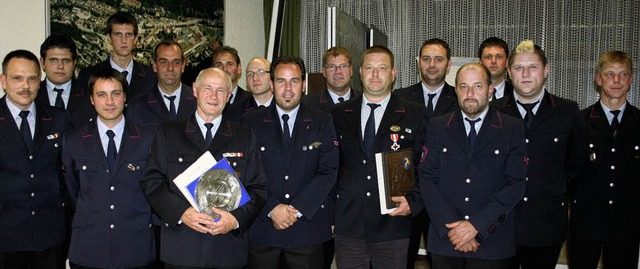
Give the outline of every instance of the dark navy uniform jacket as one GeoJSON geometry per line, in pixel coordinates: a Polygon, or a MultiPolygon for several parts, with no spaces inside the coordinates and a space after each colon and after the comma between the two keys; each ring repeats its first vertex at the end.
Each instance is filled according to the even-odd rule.
{"type": "Polygon", "coordinates": [[[249,236],[250,241],[266,246],[283,247],[288,248],[313,246],[331,239],[330,207],[331,203],[329,195],[335,184],[337,175],[338,163],[338,150],[335,131],[330,114],[308,108],[304,105],[300,105],[296,118],[291,139],[291,144],[288,150],[283,146],[281,122],[276,109],[276,104],[270,107],[245,114],[243,118],[243,124],[251,127],[256,135],[264,169],[268,179],[269,193],[265,207],[250,229],[249,236]],[[268,213],[279,204],[291,205],[303,214],[293,226],[284,230],[276,230],[268,213]]]}
{"type": "Polygon", "coordinates": [[[521,120],[504,114],[490,108],[483,121],[473,149],[469,145],[462,112],[458,111],[433,118],[428,129],[427,141],[423,150],[423,161],[420,165],[420,188],[426,208],[431,220],[428,235],[428,250],[438,255],[487,259],[504,259],[516,254],[516,246],[514,236],[514,217],[513,210],[523,196],[525,185],[527,148],[525,142],[524,127],[521,120]],[[455,250],[448,237],[449,229],[444,224],[468,220],[478,232],[476,239],[481,243],[477,253],[466,253],[455,250]]]}

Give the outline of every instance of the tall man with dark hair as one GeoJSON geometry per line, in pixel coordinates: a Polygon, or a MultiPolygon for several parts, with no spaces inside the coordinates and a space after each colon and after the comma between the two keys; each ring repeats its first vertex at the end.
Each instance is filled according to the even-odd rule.
{"type": "Polygon", "coordinates": [[[228,103],[231,104],[247,98],[249,97],[249,93],[242,88],[238,86],[238,82],[242,75],[242,68],[240,58],[238,52],[235,48],[229,46],[225,46],[215,50],[212,61],[212,66],[215,68],[221,69],[231,77],[232,84],[231,93],[228,103]]]}
{"type": "Polygon", "coordinates": [[[507,43],[502,39],[495,37],[489,37],[483,41],[478,49],[478,53],[477,55],[481,63],[490,70],[492,84],[495,88],[492,96],[492,100],[499,99],[507,95],[513,94],[513,85],[506,80],[507,68],[508,52],[509,52],[507,43]]]}
{"type": "Polygon", "coordinates": [[[70,120],[74,126],[78,126],[82,125],[95,117],[96,113],[88,97],[78,82],[73,78],[77,60],[77,53],[76,46],[73,40],[67,36],[56,34],[52,34],[43,42],[40,48],[40,62],[47,77],[40,84],[39,92],[35,100],[36,103],[52,106],[65,109],[69,112],[70,120]]]}
{"type": "Polygon", "coordinates": [[[546,90],[544,86],[550,70],[544,51],[530,40],[525,40],[518,45],[509,58],[509,73],[514,85],[514,95],[493,101],[491,105],[506,114],[523,119],[526,129],[526,139],[529,151],[525,194],[515,211],[515,234],[517,245],[517,253],[512,264],[512,268],[533,269],[550,269],[555,268],[560,252],[561,247],[567,235],[568,213],[568,186],[576,177],[583,159],[586,144],[584,125],[576,102],[557,97],[546,90]]]}
{"type": "Polygon", "coordinates": [[[224,71],[214,68],[209,68],[200,72],[193,86],[194,95],[197,101],[196,112],[185,120],[171,121],[161,124],[143,175],[141,186],[151,206],[165,224],[161,229],[161,259],[169,269],[188,268],[242,268],[247,264],[248,246],[246,233],[262,209],[267,198],[267,182],[263,171],[256,140],[251,129],[223,119],[222,113],[231,93],[231,79],[224,71]],[[221,217],[215,221],[212,216],[199,212],[189,204],[172,180],[190,166],[206,151],[210,152],[217,161],[226,156],[252,200],[230,212],[215,208],[211,210],[221,217]]]}
{"type": "Polygon", "coordinates": [[[456,89],[460,110],[441,116],[433,118],[429,124],[428,137],[423,152],[423,161],[420,165],[420,188],[425,206],[431,218],[428,249],[432,256],[432,269],[454,269],[477,268],[508,269],[511,257],[516,254],[516,245],[513,236],[514,224],[512,211],[524,194],[526,170],[526,149],[524,129],[521,120],[504,114],[488,106],[492,90],[489,70],[480,64],[473,63],[462,66],[458,71],[456,78],[456,89]]]}
{"type": "Polygon", "coordinates": [[[334,105],[348,100],[357,97],[358,93],[353,90],[350,86],[353,73],[352,61],[350,52],[346,48],[340,47],[332,47],[323,53],[322,64],[322,72],[325,79],[325,90],[307,95],[302,98],[302,103],[312,108],[322,110],[330,113],[334,105]]]}
{"type": "Polygon", "coordinates": [[[360,72],[364,91],[362,97],[351,99],[334,107],[333,114],[340,150],[340,163],[338,175],[335,221],[335,238],[336,257],[339,268],[405,268],[407,261],[407,252],[412,223],[412,219],[408,214],[421,212],[424,206],[419,193],[415,191],[403,196],[398,196],[391,198],[398,206],[393,212],[381,216],[378,190],[375,154],[394,150],[411,149],[413,154],[414,165],[418,162],[426,136],[426,128],[427,120],[424,106],[401,99],[391,92],[397,73],[392,52],[384,46],[373,46],[364,52],[360,72]]]}
{"type": "Polygon", "coordinates": [[[154,136],[154,130],[132,122],[123,116],[127,92],[126,80],[121,73],[110,68],[95,71],[88,80],[90,99],[97,113],[97,118],[74,130],[65,137],[63,144],[63,159],[65,170],[66,185],[76,209],[73,221],[73,226],[69,255],[70,267],[76,269],[107,268],[148,268],[155,259],[156,252],[152,220],[152,211],[142,192],[140,185],[142,174],[154,136]]]}
{"type": "Polygon", "coordinates": [[[67,237],[67,231],[62,190],[62,180],[61,141],[66,123],[66,113],[61,109],[34,103],[38,90],[41,74],[38,58],[31,52],[24,50],[16,50],[7,54],[2,63],[3,70],[0,80],[6,95],[0,99],[0,208],[1,212],[0,223],[0,268],[5,269],[14,268],[55,269],[67,259],[63,255],[63,244],[67,237]]]}
{"type": "Polygon", "coordinates": [[[126,111],[126,115],[131,121],[156,128],[164,121],[172,120],[185,119],[191,116],[195,112],[196,106],[196,101],[191,88],[181,82],[181,77],[186,65],[186,60],[180,44],[174,40],[164,40],[155,46],[152,67],[158,78],[158,83],[153,88],[139,96],[129,101],[126,111]]]}
{"type": "Polygon", "coordinates": [[[148,91],[156,84],[156,76],[150,67],[138,62],[133,59],[133,52],[136,46],[138,39],[138,23],[135,17],[131,13],[120,11],[108,17],[106,31],[106,35],[112,47],[113,51],[108,59],[96,65],[83,69],[78,76],[78,81],[82,87],[85,87],[85,92],[88,92],[88,79],[91,74],[98,70],[110,67],[122,73],[126,78],[128,85],[128,98],[131,99],[148,91]]]}
{"type": "Polygon", "coordinates": [[[275,106],[257,111],[247,113],[243,117],[243,124],[252,128],[256,135],[268,181],[269,193],[266,204],[259,216],[250,229],[249,268],[277,269],[282,268],[312,268],[323,269],[323,243],[332,239],[329,202],[333,198],[329,196],[336,182],[338,163],[338,149],[331,115],[308,107],[300,103],[305,87],[305,67],[301,58],[279,57],[271,65],[275,106]]]}
{"type": "MultiPolygon", "coordinates": [[[[451,55],[449,45],[443,40],[436,38],[425,40],[420,50],[418,60],[418,65],[421,77],[421,81],[416,84],[409,87],[395,90],[394,93],[398,96],[412,102],[416,102],[425,106],[428,119],[458,110],[458,104],[456,94],[453,86],[449,85],[445,80],[446,76],[450,69],[451,63],[451,55]]],[[[426,241],[429,224],[429,219],[425,210],[416,216],[413,223],[407,260],[407,268],[411,269],[414,268],[418,253],[421,237],[426,241]]],[[[426,260],[430,262],[430,256],[426,260]]]]}
{"type": "Polygon", "coordinates": [[[632,58],[626,53],[621,51],[608,51],[601,56],[596,67],[595,81],[600,94],[600,100],[582,111],[587,128],[589,161],[582,173],[581,180],[577,182],[572,203],[569,236],[569,264],[571,269],[596,269],[602,253],[604,268],[615,268],[626,269],[637,268],[640,239],[636,218],[636,214],[640,211],[640,202],[637,198],[637,192],[640,188],[640,111],[626,100],[633,78],[632,58]]]}

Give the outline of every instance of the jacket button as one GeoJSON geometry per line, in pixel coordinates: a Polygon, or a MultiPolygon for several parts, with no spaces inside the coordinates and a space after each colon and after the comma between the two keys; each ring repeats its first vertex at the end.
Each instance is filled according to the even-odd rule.
{"type": "Polygon", "coordinates": [[[464,218],[466,220],[468,220],[470,217],[467,215],[465,215],[464,218]]]}
{"type": "Polygon", "coordinates": [[[528,201],[528,197],[524,197],[523,199],[526,203],[528,201]]]}
{"type": "Polygon", "coordinates": [[[614,183],[613,182],[609,184],[611,186],[609,187],[614,187],[614,183]]]}
{"type": "Polygon", "coordinates": [[[83,165],[82,168],[82,170],[86,170],[87,169],[86,165],[83,165]]]}
{"type": "Polygon", "coordinates": [[[289,176],[287,175],[285,175],[284,179],[287,180],[289,179],[289,176]]]}
{"type": "Polygon", "coordinates": [[[368,162],[365,160],[363,160],[362,163],[365,164],[368,162]]]}
{"type": "Polygon", "coordinates": [[[615,170],[615,165],[611,165],[611,170],[615,170]]]}
{"type": "Polygon", "coordinates": [[[114,229],[115,227],[114,223],[113,225],[112,223],[109,227],[110,229],[114,229]]]}
{"type": "Polygon", "coordinates": [[[558,138],[554,138],[553,141],[557,143],[559,140],[558,138]]]}
{"type": "Polygon", "coordinates": [[[288,198],[286,199],[290,198],[290,195],[289,194],[285,194],[285,198],[288,198]]]}
{"type": "Polygon", "coordinates": [[[179,157],[178,160],[178,162],[183,162],[183,158],[179,157]]]}
{"type": "Polygon", "coordinates": [[[366,195],[368,197],[371,195],[370,192],[367,192],[366,195]]]}
{"type": "Polygon", "coordinates": [[[611,152],[614,153],[616,152],[616,149],[615,148],[611,148],[611,152]]]}
{"type": "Polygon", "coordinates": [[[114,185],[113,187],[112,185],[110,188],[111,191],[114,191],[115,189],[114,185]]]}
{"type": "Polygon", "coordinates": [[[261,151],[265,151],[265,147],[261,147],[260,149],[261,151]]]}
{"type": "Polygon", "coordinates": [[[369,174],[367,177],[367,180],[370,180],[371,178],[371,176],[369,174]]]}
{"type": "Polygon", "coordinates": [[[442,151],[443,152],[447,152],[448,151],[447,148],[443,148],[442,151]]]}

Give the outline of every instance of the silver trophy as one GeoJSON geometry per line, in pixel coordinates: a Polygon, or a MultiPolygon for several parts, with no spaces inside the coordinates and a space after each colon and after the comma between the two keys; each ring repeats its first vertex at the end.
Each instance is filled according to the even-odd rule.
{"type": "Polygon", "coordinates": [[[196,190],[196,196],[198,204],[202,212],[211,216],[217,221],[220,217],[218,213],[213,212],[211,208],[213,207],[227,211],[232,211],[239,207],[241,196],[242,196],[240,183],[237,177],[232,173],[223,169],[215,169],[205,172],[200,178],[196,190]]]}

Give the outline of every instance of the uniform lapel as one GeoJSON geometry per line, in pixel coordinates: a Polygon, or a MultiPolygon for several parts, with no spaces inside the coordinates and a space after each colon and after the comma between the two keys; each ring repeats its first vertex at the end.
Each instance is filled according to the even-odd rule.
{"type": "Polygon", "coordinates": [[[468,154],[470,150],[468,143],[468,140],[466,130],[463,121],[464,120],[460,111],[460,110],[455,111],[457,112],[452,113],[447,123],[447,128],[446,130],[450,137],[452,137],[452,140],[456,142],[463,151],[468,154]]]}
{"type": "Polygon", "coordinates": [[[51,130],[54,125],[53,119],[51,115],[49,114],[47,109],[43,106],[36,105],[36,114],[35,133],[33,137],[33,147],[34,151],[40,148],[49,135],[56,135],[51,133],[51,130]]]}
{"type": "Polygon", "coordinates": [[[359,143],[362,152],[364,155],[363,140],[362,136],[361,113],[361,107],[363,100],[362,95],[352,101],[345,104],[344,110],[346,122],[346,126],[352,127],[345,130],[352,132],[350,136],[359,138],[357,140],[359,143]]]}
{"type": "Polygon", "coordinates": [[[449,108],[457,102],[455,91],[452,86],[449,85],[445,83],[445,84],[435,107],[433,116],[434,115],[441,115],[446,114],[449,110],[449,108]]]}
{"type": "MultiPolygon", "coordinates": [[[[205,144],[205,139],[200,128],[197,123],[195,117],[195,113],[190,117],[189,117],[185,124],[185,135],[194,145],[198,147],[201,152],[207,151],[207,147],[205,144]]],[[[214,142],[216,137],[214,133],[214,142]]],[[[220,125],[219,129],[223,127],[220,125]]],[[[220,130],[217,131],[220,132],[220,130]]]]}
{"type": "Polygon", "coordinates": [[[546,122],[549,118],[553,116],[555,108],[555,102],[552,96],[545,90],[544,95],[539,106],[535,114],[533,122],[529,128],[535,130],[537,126],[541,124],[542,122],[546,122]]]}
{"type": "Polygon", "coordinates": [[[106,154],[105,150],[102,145],[101,139],[101,135],[99,134],[96,121],[94,120],[85,125],[82,133],[81,140],[88,152],[100,153],[101,154],[95,158],[101,161],[100,162],[104,168],[108,169],[109,166],[106,158],[106,154]]]}
{"type": "Polygon", "coordinates": [[[499,133],[502,126],[502,114],[491,108],[490,108],[486,115],[479,132],[476,141],[474,148],[474,153],[480,151],[483,147],[488,146],[491,142],[499,133]]]}
{"type": "Polygon", "coordinates": [[[284,147],[282,139],[283,135],[283,132],[278,114],[277,115],[276,104],[268,108],[269,112],[264,114],[262,123],[267,131],[268,129],[268,135],[270,136],[270,140],[275,142],[273,144],[284,153],[284,147]]]}
{"type": "Polygon", "coordinates": [[[169,112],[164,103],[164,98],[157,87],[154,87],[154,88],[150,90],[150,94],[148,95],[147,104],[148,108],[162,119],[167,120],[171,119],[170,118],[169,112]]]}
{"type": "Polygon", "coordinates": [[[393,125],[400,125],[398,123],[407,112],[398,99],[394,94],[391,94],[391,97],[388,103],[378,128],[376,134],[373,146],[374,152],[382,152],[391,150],[391,147],[385,148],[383,146],[383,142],[387,138],[387,142],[392,140],[388,137],[389,131],[389,127],[393,125]]]}
{"type": "Polygon", "coordinates": [[[592,106],[590,110],[588,115],[589,119],[589,123],[595,126],[597,130],[604,134],[608,137],[612,137],[612,130],[609,123],[604,111],[599,102],[598,102],[592,106]]]}
{"type": "Polygon", "coordinates": [[[26,153],[26,147],[22,141],[22,137],[20,133],[19,128],[16,122],[7,106],[6,101],[7,103],[6,96],[0,98],[0,130],[2,130],[1,136],[5,136],[6,140],[2,142],[5,145],[12,145],[17,148],[18,148],[26,153]]]}

